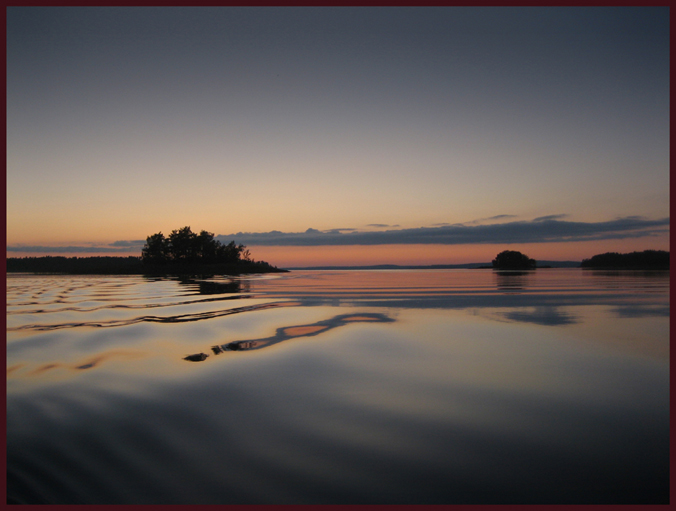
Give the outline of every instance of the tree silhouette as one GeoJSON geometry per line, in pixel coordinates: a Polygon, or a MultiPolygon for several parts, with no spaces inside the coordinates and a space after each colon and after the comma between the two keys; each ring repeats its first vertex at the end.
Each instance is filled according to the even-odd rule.
{"type": "Polygon", "coordinates": [[[179,229],[174,229],[166,239],[161,232],[147,237],[145,245],[142,250],[142,263],[149,265],[166,264],[170,263],[177,264],[189,264],[193,263],[206,264],[235,264],[243,261],[252,262],[249,252],[243,244],[238,245],[233,241],[225,245],[214,239],[214,234],[204,230],[200,231],[199,235],[194,233],[188,225],[179,229]]]}
{"type": "Polygon", "coordinates": [[[187,263],[194,262],[196,258],[197,246],[197,235],[191,231],[190,227],[188,226],[175,230],[168,236],[169,246],[169,251],[172,261],[182,263],[187,263]]]}
{"type": "Polygon", "coordinates": [[[536,266],[536,262],[534,259],[530,259],[528,256],[517,251],[510,251],[506,250],[498,254],[492,262],[493,268],[498,269],[534,269],[536,266]]]}
{"type": "Polygon", "coordinates": [[[581,263],[581,267],[600,268],[606,267],[611,268],[669,268],[670,258],[670,254],[668,251],[656,250],[646,250],[642,252],[621,253],[611,252],[595,255],[589,259],[584,259],[581,263]]]}
{"type": "Polygon", "coordinates": [[[168,254],[168,241],[161,232],[147,237],[145,245],[142,250],[142,262],[149,264],[164,264],[168,262],[169,255],[168,254]]]}
{"type": "Polygon", "coordinates": [[[217,255],[217,242],[214,238],[214,234],[204,230],[202,230],[195,240],[197,251],[197,258],[206,263],[212,263],[216,261],[217,255]]]}

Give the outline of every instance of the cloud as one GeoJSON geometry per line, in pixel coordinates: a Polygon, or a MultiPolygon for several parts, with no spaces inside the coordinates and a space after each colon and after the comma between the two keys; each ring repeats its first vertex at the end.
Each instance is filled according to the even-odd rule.
{"type": "Polygon", "coordinates": [[[276,230],[266,233],[242,233],[216,236],[219,240],[226,243],[231,240],[251,246],[307,246],[330,245],[376,245],[399,244],[440,244],[455,245],[470,244],[570,242],[612,239],[621,239],[663,235],[669,232],[669,218],[650,220],[639,217],[626,217],[604,222],[576,222],[557,220],[561,215],[550,215],[553,218],[541,217],[532,221],[522,221],[477,225],[457,225],[390,230],[371,232],[351,232],[345,233],[333,231],[321,232],[313,229],[302,233],[284,233],[276,230]]]}
{"type": "Polygon", "coordinates": [[[356,231],[359,229],[353,228],[336,228],[332,229],[329,229],[324,231],[324,232],[329,233],[335,233],[346,232],[344,231],[351,232],[356,231]]]}
{"type": "Polygon", "coordinates": [[[8,252],[45,253],[114,253],[127,254],[140,252],[145,243],[145,240],[119,240],[104,246],[99,244],[95,245],[79,246],[32,246],[16,245],[7,247],[8,252]]]}
{"type": "MultiPolygon", "coordinates": [[[[564,214],[559,214],[555,215],[549,215],[540,217],[533,219],[533,222],[538,222],[552,220],[557,220],[559,219],[568,217],[570,215],[564,214]]],[[[640,217],[638,217],[626,217],[626,219],[636,219],[640,217]]]]}
{"type": "MultiPolygon", "coordinates": [[[[336,229],[321,231],[311,228],[299,233],[285,233],[277,230],[264,233],[242,233],[215,236],[219,241],[227,243],[233,240],[248,246],[386,245],[395,244],[437,244],[452,245],[475,244],[501,244],[571,242],[647,237],[664,235],[669,232],[669,218],[651,220],[636,216],[623,217],[604,222],[576,222],[557,220],[568,215],[549,215],[529,221],[518,221],[502,223],[471,225],[458,224],[404,229],[393,229],[381,231],[356,231],[352,229],[336,229]]],[[[145,241],[139,240],[120,240],[105,246],[30,246],[15,245],[6,247],[8,252],[40,253],[118,253],[122,254],[139,253],[145,241]]],[[[493,219],[503,218],[508,215],[499,215],[493,219]]]]}
{"type": "Polygon", "coordinates": [[[505,214],[502,214],[490,217],[481,220],[500,220],[508,218],[516,218],[517,216],[518,215],[505,214]]]}
{"type": "Polygon", "coordinates": [[[145,240],[121,240],[113,242],[109,245],[112,247],[123,247],[138,248],[142,248],[145,244],[145,240]]]}
{"type": "Polygon", "coordinates": [[[7,247],[7,252],[45,253],[117,253],[131,253],[140,251],[141,247],[112,248],[109,246],[105,247],[97,246],[29,246],[16,245],[7,247]]]}
{"type": "Polygon", "coordinates": [[[487,217],[473,220],[462,224],[452,224],[455,225],[478,224],[488,221],[503,220],[511,218],[517,218],[517,215],[505,214],[496,215],[491,217],[487,217]]]}
{"type": "Polygon", "coordinates": [[[392,227],[399,227],[399,224],[392,225],[386,224],[380,224],[377,223],[373,224],[367,224],[367,227],[383,228],[392,227]]]}

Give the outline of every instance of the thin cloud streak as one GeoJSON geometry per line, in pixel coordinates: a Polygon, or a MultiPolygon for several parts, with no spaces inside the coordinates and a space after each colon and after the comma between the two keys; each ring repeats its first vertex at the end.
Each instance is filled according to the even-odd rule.
{"type": "MultiPolygon", "coordinates": [[[[303,233],[284,233],[276,230],[266,233],[240,233],[216,236],[221,241],[235,240],[246,245],[259,246],[307,246],[330,245],[377,245],[400,244],[438,244],[457,245],[466,244],[529,243],[572,242],[657,236],[668,233],[669,218],[650,220],[634,217],[627,217],[605,222],[592,223],[563,221],[541,217],[532,221],[523,221],[473,226],[459,225],[366,232],[341,233],[332,231],[322,232],[311,228],[303,233]]],[[[563,215],[553,215],[550,217],[559,217],[563,215]]]]}
{"type": "MultiPolygon", "coordinates": [[[[233,240],[248,246],[321,246],[434,244],[450,245],[576,242],[661,236],[669,233],[669,218],[650,220],[636,216],[623,217],[611,221],[590,223],[555,220],[568,215],[549,215],[532,220],[493,224],[475,225],[456,224],[443,226],[379,231],[343,232],[348,229],[333,229],[325,231],[310,228],[300,233],[286,233],[279,231],[263,233],[241,233],[215,236],[218,240],[227,243],[233,240]]],[[[139,253],[144,244],[144,240],[120,240],[105,246],[29,246],[15,245],[6,247],[8,252],[36,253],[139,253]]]]}
{"type": "MultiPolygon", "coordinates": [[[[476,219],[469,222],[458,224],[453,225],[458,225],[475,224],[482,223],[487,221],[502,220],[510,218],[517,218],[517,215],[507,214],[496,215],[491,217],[476,219]]],[[[451,224],[446,224],[449,225],[451,224]]]]}
{"type": "Polygon", "coordinates": [[[42,253],[46,254],[53,253],[113,253],[128,254],[140,252],[142,245],[131,246],[124,248],[103,247],[81,246],[27,246],[15,245],[6,247],[8,252],[42,253]]]}
{"type": "Polygon", "coordinates": [[[119,240],[107,245],[98,245],[94,246],[90,245],[80,246],[34,246],[15,245],[6,247],[8,252],[41,253],[104,253],[109,254],[114,253],[127,254],[140,252],[145,243],[145,240],[119,240]]]}
{"type": "MultiPolygon", "coordinates": [[[[539,222],[552,220],[556,220],[568,217],[570,215],[564,214],[558,214],[556,215],[549,215],[540,217],[533,219],[533,222],[539,222]]],[[[625,219],[632,218],[639,218],[637,217],[625,217],[625,219]]]]}
{"type": "Polygon", "coordinates": [[[121,240],[113,242],[109,245],[112,247],[123,247],[134,248],[141,247],[145,244],[145,240],[121,240]]]}

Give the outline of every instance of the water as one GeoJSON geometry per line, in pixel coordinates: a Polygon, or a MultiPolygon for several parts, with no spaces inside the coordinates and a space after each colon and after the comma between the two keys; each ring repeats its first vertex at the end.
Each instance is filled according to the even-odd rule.
{"type": "Polygon", "coordinates": [[[669,274],[657,272],[597,272],[572,269],[498,273],[488,270],[408,271],[301,271],[236,278],[220,277],[186,279],[103,276],[9,275],[7,285],[7,489],[9,503],[94,504],[458,504],[668,503],[669,470],[669,274]]]}

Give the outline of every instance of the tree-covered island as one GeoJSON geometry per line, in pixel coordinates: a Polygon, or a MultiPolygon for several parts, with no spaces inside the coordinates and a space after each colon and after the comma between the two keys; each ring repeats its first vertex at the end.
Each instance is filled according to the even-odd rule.
{"type": "Polygon", "coordinates": [[[492,267],[497,270],[527,270],[536,268],[536,261],[530,258],[526,255],[516,251],[505,250],[497,255],[495,259],[492,262],[492,267]]]}
{"type": "Polygon", "coordinates": [[[661,270],[665,270],[670,268],[670,252],[661,250],[647,250],[641,252],[621,253],[611,252],[595,255],[588,259],[584,259],[581,263],[581,268],[608,269],[633,269],[648,270],[652,269],[661,270]]]}
{"type": "Polygon", "coordinates": [[[141,260],[144,265],[149,266],[178,265],[205,264],[236,264],[241,262],[252,261],[249,250],[242,244],[238,245],[233,241],[226,245],[214,239],[214,234],[203,230],[198,234],[194,233],[189,226],[171,231],[170,235],[166,237],[160,232],[147,237],[146,242],[142,250],[141,260]]]}
{"type": "MultiPolygon", "coordinates": [[[[583,268],[623,270],[668,270],[670,266],[670,252],[661,250],[646,250],[641,252],[621,253],[612,252],[595,255],[588,259],[583,259],[579,266],[583,268]]],[[[535,260],[520,252],[516,251],[505,250],[497,255],[492,262],[492,266],[483,268],[492,268],[496,270],[526,270],[538,268],[546,268],[550,266],[540,266],[535,260]]]]}
{"type": "Polygon", "coordinates": [[[214,238],[214,234],[203,230],[198,235],[188,226],[182,228],[174,230],[166,237],[160,232],[147,237],[141,256],[115,257],[62,257],[56,256],[13,258],[7,258],[7,272],[63,273],[72,274],[137,274],[160,275],[187,274],[223,274],[232,275],[252,273],[285,272],[264,261],[255,261],[246,247],[233,241],[225,245],[214,238]]]}

